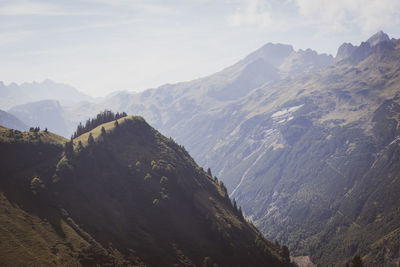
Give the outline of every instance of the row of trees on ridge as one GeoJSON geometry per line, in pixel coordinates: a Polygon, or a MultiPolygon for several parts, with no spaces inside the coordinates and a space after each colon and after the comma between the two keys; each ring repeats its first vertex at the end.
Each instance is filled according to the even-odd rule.
{"type": "Polygon", "coordinates": [[[76,130],[72,136],[73,139],[85,133],[90,131],[100,125],[104,123],[105,123],[122,118],[127,116],[127,112],[118,113],[120,112],[114,113],[109,110],[104,110],[104,111],[98,114],[95,118],[89,119],[86,122],[84,126],[82,123],[79,123],[76,130]]]}

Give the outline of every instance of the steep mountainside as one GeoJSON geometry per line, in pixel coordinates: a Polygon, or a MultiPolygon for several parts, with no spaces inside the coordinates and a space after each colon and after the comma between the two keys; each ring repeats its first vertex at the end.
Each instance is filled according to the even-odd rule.
{"type": "Polygon", "coordinates": [[[0,126],[1,126],[18,130],[25,131],[29,129],[29,127],[21,121],[18,118],[11,114],[2,110],[0,110],[0,126]]]}
{"type": "Polygon", "coordinates": [[[39,126],[43,129],[47,128],[51,131],[63,136],[67,137],[69,132],[68,127],[68,122],[64,118],[64,111],[59,102],[55,100],[41,100],[43,101],[31,102],[26,104],[15,106],[8,111],[10,113],[15,116],[28,126],[33,127],[39,126]]]}
{"type": "Polygon", "coordinates": [[[243,207],[245,212],[268,237],[289,245],[295,255],[310,255],[314,263],[342,265],[354,255],[360,254],[370,266],[395,265],[399,257],[399,200],[397,194],[400,184],[397,170],[400,166],[398,158],[398,145],[400,109],[400,42],[386,39],[375,44],[364,43],[354,48],[352,52],[334,65],[321,71],[294,76],[272,85],[267,85],[253,91],[246,97],[222,109],[203,121],[208,129],[191,127],[197,129],[192,140],[189,135],[179,140],[206,166],[210,166],[226,183],[231,194],[243,207]]]}
{"type": "Polygon", "coordinates": [[[70,104],[77,103],[83,101],[90,101],[94,99],[78,91],[74,88],[66,84],[56,83],[50,80],[45,80],[39,83],[37,82],[19,84],[13,83],[6,85],[0,81],[0,109],[8,109],[16,105],[26,104],[25,103],[43,100],[57,100],[64,104],[70,104]]]}
{"type": "Polygon", "coordinates": [[[141,117],[126,117],[118,120],[118,124],[113,121],[99,126],[90,132],[76,138],[72,147],[65,139],[49,132],[21,132],[0,127],[0,226],[0,265],[7,265],[123,266],[290,266],[287,249],[268,241],[250,224],[244,220],[239,209],[231,204],[224,186],[202,170],[181,146],[163,136],[151,127],[141,117]]]}
{"type": "MultiPolygon", "coordinates": [[[[167,135],[172,136],[185,146],[203,165],[211,167],[218,176],[224,180],[231,194],[267,236],[289,246],[295,255],[310,255],[313,262],[324,265],[333,264],[341,266],[353,256],[359,254],[371,266],[396,264],[400,258],[398,244],[400,229],[398,214],[398,159],[400,84],[400,42],[380,32],[358,46],[347,44],[340,46],[334,65],[319,69],[305,67],[315,55],[309,51],[298,51],[295,56],[287,45],[267,45],[233,66],[213,76],[191,82],[165,86],[138,94],[118,94],[104,104],[119,110],[135,111],[147,118],[167,135]],[[303,71],[290,73],[297,68],[303,71]]],[[[85,105],[88,110],[94,105],[85,105]]]]}

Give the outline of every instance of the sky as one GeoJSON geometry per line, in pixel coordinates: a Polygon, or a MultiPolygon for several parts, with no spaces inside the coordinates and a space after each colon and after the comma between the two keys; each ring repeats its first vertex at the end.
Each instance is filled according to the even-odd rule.
{"type": "Polygon", "coordinates": [[[381,29],[394,38],[400,38],[400,0],[213,0],[34,0],[30,1],[12,0],[0,0],[0,80],[7,84],[12,82],[21,83],[48,79],[72,85],[81,91],[92,96],[103,96],[118,90],[140,91],[167,83],[173,83],[195,79],[217,72],[239,60],[268,42],[291,44],[296,50],[310,48],[320,53],[336,54],[337,49],[344,41],[357,45],[381,29]]]}

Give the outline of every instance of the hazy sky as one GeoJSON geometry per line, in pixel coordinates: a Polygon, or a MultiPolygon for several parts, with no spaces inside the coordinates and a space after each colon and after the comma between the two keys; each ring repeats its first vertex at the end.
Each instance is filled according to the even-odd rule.
{"type": "Polygon", "coordinates": [[[359,43],[381,29],[394,38],[400,38],[400,0],[214,0],[73,0],[41,1],[0,0],[0,80],[7,82],[41,81],[47,78],[69,84],[90,95],[99,96],[118,90],[133,90],[138,91],[168,83],[189,80],[213,73],[234,63],[267,42],[292,44],[295,49],[311,48],[321,52],[336,54],[337,47],[344,42],[359,43]]]}

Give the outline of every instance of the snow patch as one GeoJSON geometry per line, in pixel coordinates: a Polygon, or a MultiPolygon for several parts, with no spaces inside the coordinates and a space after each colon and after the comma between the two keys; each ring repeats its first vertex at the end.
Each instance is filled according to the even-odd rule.
{"type": "Polygon", "coordinates": [[[303,106],[304,106],[304,104],[300,104],[302,105],[294,106],[289,108],[283,109],[274,113],[271,117],[274,119],[279,117],[286,116],[296,111],[303,106]]]}

